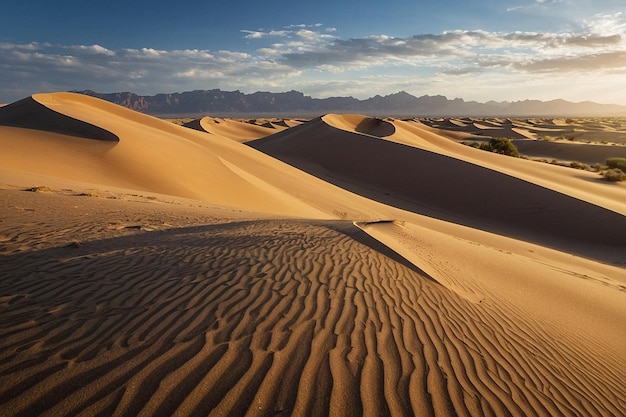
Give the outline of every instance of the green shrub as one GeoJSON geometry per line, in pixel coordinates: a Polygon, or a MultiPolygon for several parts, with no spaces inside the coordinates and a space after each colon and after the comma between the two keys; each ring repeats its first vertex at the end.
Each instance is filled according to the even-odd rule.
{"type": "Polygon", "coordinates": [[[592,168],[588,165],[587,164],[576,161],[572,161],[570,164],[570,167],[573,168],[577,169],[590,171],[591,169],[592,168]]]}
{"type": "Polygon", "coordinates": [[[595,172],[599,172],[604,168],[602,164],[598,163],[595,163],[592,167],[592,168],[595,172]]]}
{"type": "Polygon", "coordinates": [[[501,137],[495,137],[490,140],[489,144],[493,150],[490,151],[497,153],[515,157],[519,157],[520,155],[518,150],[511,140],[507,138],[501,137]]]}
{"type": "Polygon", "coordinates": [[[606,160],[606,164],[609,168],[618,169],[626,173],[626,158],[613,157],[615,158],[610,158],[606,160]]]}
{"type": "Polygon", "coordinates": [[[489,143],[481,142],[465,143],[472,147],[491,152],[502,154],[519,158],[520,156],[519,152],[517,148],[510,139],[501,137],[496,137],[491,139],[489,143]]]}
{"type": "Polygon", "coordinates": [[[604,177],[607,181],[616,182],[622,181],[626,180],[626,173],[620,169],[615,168],[607,170],[603,173],[604,177]]]}

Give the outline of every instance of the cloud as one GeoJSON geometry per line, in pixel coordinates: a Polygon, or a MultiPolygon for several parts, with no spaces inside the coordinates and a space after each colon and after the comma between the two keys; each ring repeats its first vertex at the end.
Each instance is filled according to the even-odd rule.
{"type": "Polygon", "coordinates": [[[67,49],[71,49],[81,52],[79,53],[95,54],[109,56],[114,56],[115,52],[99,45],[92,45],[88,46],[82,45],[75,45],[77,46],[72,46],[67,49]]]}
{"type": "Polygon", "coordinates": [[[609,71],[619,69],[626,71],[626,51],[618,51],[613,52],[567,57],[560,57],[544,59],[539,59],[521,63],[517,63],[513,65],[516,69],[527,72],[556,72],[560,73],[569,72],[578,72],[609,71]]]}
{"type": "Polygon", "coordinates": [[[387,88],[397,87],[410,92],[410,85],[453,88],[460,77],[471,75],[474,84],[493,90],[497,87],[492,80],[496,77],[509,80],[524,79],[528,82],[533,76],[573,74],[593,86],[600,75],[626,73],[626,21],[621,13],[595,15],[580,23],[578,29],[565,32],[496,32],[481,30],[456,30],[440,33],[398,37],[382,34],[341,40],[337,30],[320,24],[308,25],[292,25],[277,29],[241,30],[241,36],[252,50],[228,50],[129,48],[111,49],[101,45],[54,45],[46,43],[0,43],[0,90],[5,96],[0,101],[15,100],[36,92],[90,89],[103,92],[132,91],[143,94],[213,88],[236,89],[252,92],[256,89],[301,89],[308,94],[331,91],[341,85],[341,91],[362,96],[391,92],[387,88]]]}
{"type": "Polygon", "coordinates": [[[564,0],[529,0],[531,1],[524,4],[518,4],[514,6],[511,6],[506,9],[507,12],[514,12],[522,10],[530,10],[532,9],[545,11],[545,9],[548,5],[561,3],[564,0]]]}
{"type": "Polygon", "coordinates": [[[292,32],[285,30],[273,30],[267,31],[259,30],[255,31],[249,30],[242,30],[240,31],[248,34],[244,36],[247,39],[260,39],[270,37],[283,37],[287,36],[292,32]]]}
{"type": "Polygon", "coordinates": [[[603,13],[595,15],[588,19],[584,20],[582,26],[585,31],[596,34],[609,35],[619,33],[623,34],[626,33],[626,16],[621,12],[617,12],[613,13],[603,13]]]}
{"type": "Polygon", "coordinates": [[[141,93],[152,93],[166,91],[178,91],[182,89],[213,88],[203,82],[209,82],[235,89],[248,84],[247,77],[259,77],[283,80],[298,74],[297,70],[240,51],[175,50],[159,50],[150,48],[110,50],[98,45],[37,45],[33,47],[3,44],[0,56],[0,73],[4,74],[0,81],[0,89],[6,93],[12,91],[8,100],[15,100],[36,92],[47,91],[62,91],[78,89],[92,89],[105,92],[130,90],[141,93]]]}
{"type": "Polygon", "coordinates": [[[471,63],[482,59],[507,57],[509,63],[514,64],[521,60],[541,60],[545,58],[581,56],[589,55],[591,50],[599,54],[625,50],[624,36],[620,32],[607,35],[597,34],[560,33],[515,32],[459,31],[436,34],[425,34],[404,38],[381,35],[344,40],[340,39],[329,39],[324,42],[319,42],[313,47],[296,50],[284,49],[284,44],[278,44],[264,52],[272,52],[282,64],[296,68],[332,68],[345,70],[350,67],[377,66],[386,66],[399,63],[415,66],[431,65],[436,62],[443,66],[455,60],[471,63]]]}

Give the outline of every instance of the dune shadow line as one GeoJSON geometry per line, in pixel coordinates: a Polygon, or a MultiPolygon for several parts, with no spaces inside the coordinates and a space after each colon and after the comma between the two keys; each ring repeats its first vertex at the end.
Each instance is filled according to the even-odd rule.
{"type": "Polygon", "coordinates": [[[626,247],[626,216],[593,204],[512,176],[455,158],[426,150],[338,129],[328,125],[319,118],[308,123],[247,144],[252,147],[317,177],[347,190],[379,202],[405,210],[450,222],[583,255],[613,263],[623,260],[626,247]]]}
{"type": "Polygon", "coordinates": [[[38,130],[73,136],[88,139],[113,142],[119,142],[119,137],[113,133],[109,131],[94,125],[57,112],[36,101],[33,97],[29,97],[0,108],[0,125],[38,130]]]}

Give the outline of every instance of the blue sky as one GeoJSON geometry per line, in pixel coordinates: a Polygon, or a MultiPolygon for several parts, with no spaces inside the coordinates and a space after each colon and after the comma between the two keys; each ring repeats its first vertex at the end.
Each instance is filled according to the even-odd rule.
{"type": "Polygon", "coordinates": [[[626,104],[626,5],[623,0],[456,0],[424,1],[390,0],[386,2],[363,0],[302,2],[277,0],[253,1],[128,1],[29,0],[3,5],[0,14],[0,102],[10,102],[38,92],[90,89],[100,92],[134,91],[140,95],[217,88],[247,92],[297,90],[316,97],[339,96],[370,97],[404,90],[417,96],[441,94],[451,98],[482,101],[564,98],[568,100],[626,104]]]}

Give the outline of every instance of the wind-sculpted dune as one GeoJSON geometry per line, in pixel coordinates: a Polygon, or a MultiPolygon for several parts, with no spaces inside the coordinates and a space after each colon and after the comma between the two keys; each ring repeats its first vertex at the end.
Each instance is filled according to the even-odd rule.
{"type": "MultiPolygon", "coordinates": [[[[205,119],[212,129],[193,130],[81,95],[57,93],[38,95],[14,108],[13,120],[39,119],[31,125],[0,125],[0,371],[0,408],[2,416],[226,416],[413,416],[625,416],[626,344],[625,186],[603,182],[588,173],[492,154],[453,142],[419,121],[372,118],[355,115],[329,115],[303,123],[205,119]],[[77,134],[86,124],[111,133],[118,141],[93,140],[77,134]],[[275,133],[252,142],[260,127],[275,133]]],[[[470,120],[456,119],[449,126],[469,125],[470,120]]]]}
{"type": "Polygon", "coordinates": [[[534,119],[509,118],[505,119],[482,119],[422,119],[421,122],[437,133],[455,140],[467,142],[488,140],[493,137],[504,137],[512,140],[521,153],[529,158],[554,160],[568,162],[580,162],[588,164],[603,164],[610,157],[626,157],[626,119],[622,118],[534,119]]]}
{"type": "Polygon", "coordinates": [[[297,128],[253,142],[249,145],[336,185],[381,202],[410,211],[497,233],[551,245],[571,245],[575,241],[579,246],[598,245],[621,250],[626,247],[626,217],[619,213],[512,176],[451,156],[350,131],[345,123],[336,124],[337,118],[324,117],[297,128]],[[593,219],[593,222],[580,222],[581,218],[593,219]]]}
{"type": "Polygon", "coordinates": [[[0,107],[0,126],[10,126],[37,130],[58,133],[78,137],[106,141],[112,141],[117,142],[119,139],[115,134],[99,127],[57,112],[42,104],[34,96],[24,99],[6,106],[0,107]]]}
{"type": "Polygon", "coordinates": [[[282,130],[288,127],[284,122],[279,122],[275,123],[267,122],[261,124],[257,124],[250,121],[235,120],[220,118],[214,118],[206,116],[199,119],[195,119],[189,122],[184,124],[184,126],[197,130],[213,134],[240,142],[243,142],[267,136],[282,130]]]}

